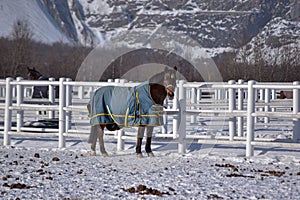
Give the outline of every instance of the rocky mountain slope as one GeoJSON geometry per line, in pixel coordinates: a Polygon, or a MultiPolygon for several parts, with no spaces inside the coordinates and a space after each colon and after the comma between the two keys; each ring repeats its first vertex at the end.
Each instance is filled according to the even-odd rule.
{"type": "MultiPolygon", "coordinates": [[[[16,0],[14,1],[0,1],[0,9],[4,12],[0,12],[0,34],[5,37],[10,35],[9,28],[17,18],[27,19],[33,30],[35,39],[43,42],[50,43],[57,41],[92,46],[103,44],[122,33],[132,31],[138,33],[152,30],[158,27],[165,27],[167,31],[177,32],[193,39],[213,57],[227,51],[248,51],[248,59],[252,56],[253,48],[259,48],[266,52],[266,60],[274,55],[273,50],[285,47],[298,47],[300,40],[300,2],[296,0],[181,0],[68,0],[46,0],[26,1],[16,0]]],[[[131,41],[138,44],[138,41],[131,41]]],[[[275,62],[273,59],[268,62],[275,62]]]]}

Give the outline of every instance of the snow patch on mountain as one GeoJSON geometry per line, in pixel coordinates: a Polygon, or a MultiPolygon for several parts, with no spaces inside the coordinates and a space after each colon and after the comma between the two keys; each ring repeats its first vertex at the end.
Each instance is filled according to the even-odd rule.
{"type": "Polygon", "coordinates": [[[40,1],[36,0],[37,1],[31,1],[15,0],[13,1],[0,1],[0,26],[1,24],[0,32],[0,36],[6,37],[10,37],[13,30],[13,24],[18,20],[25,20],[29,23],[29,28],[32,30],[34,39],[46,43],[52,43],[60,41],[65,43],[69,43],[71,41],[66,36],[60,29],[57,23],[46,11],[43,5],[40,1]]]}
{"type": "Polygon", "coordinates": [[[249,63],[253,64],[257,61],[261,62],[262,61],[270,65],[277,65],[284,64],[286,60],[291,65],[295,64],[299,60],[300,48],[299,50],[300,42],[300,21],[289,21],[281,17],[277,17],[269,22],[259,34],[255,37],[246,45],[241,49],[238,55],[238,60],[242,61],[242,55],[246,55],[249,63]]]}
{"type": "MultiPolygon", "coordinates": [[[[273,59],[275,53],[280,54],[282,50],[288,46],[299,46],[299,20],[297,21],[298,12],[294,1],[276,0],[269,1],[259,0],[227,0],[213,1],[199,0],[195,1],[189,0],[184,1],[158,0],[154,1],[146,0],[129,1],[117,0],[68,0],[62,1],[40,0],[24,1],[20,0],[8,1],[1,0],[0,5],[0,36],[11,37],[12,25],[18,19],[27,20],[34,34],[34,39],[44,43],[63,42],[95,47],[100,44],[104,46],[110,43],[113,38],[119,35],[135,32],[142,34],[148,33],[159,27],[165,27],[168,32],[176,32],[197,41],[207,54],[213,58],[225,52],[236,52],[242,47],[242,51],[247,51],[248,59],[252,59],[254,51],[260,45],[262,55],[266,55],[266,60],[271,63],[278,62],[273,59]],[[281,44],[284,48],[278,48],[281,44]]],[[[133,44],[140,45],[141,41],[133,39],[127,42],[129,46],[133,44]]]]}

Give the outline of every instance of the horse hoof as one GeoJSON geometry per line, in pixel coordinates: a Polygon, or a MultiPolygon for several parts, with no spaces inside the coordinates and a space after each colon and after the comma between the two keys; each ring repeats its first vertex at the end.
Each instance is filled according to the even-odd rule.
{"type": "Polygon", "coordinates": [[[109,156],[107,152],[103,152],[105,153],[102,153],[103,158],[104,157],[108,157],[109,156]]]}
{"type": "Polygon", "coordinates": [[[93,151],[93,149],[90,153],[91,156],[96,156],[96,151],[93,151]]]}
{"type": "Polygon", "coordinates": [[[138,153],[136,154],[138,158],[143,158],[143,154],[142,153],[138,153]]]}
{"type": "Polygon", "coordinates": [[[153,153],[154,152],[149,152],[151,153],[147,153],[148,157],[155,157],[153,153]]]}

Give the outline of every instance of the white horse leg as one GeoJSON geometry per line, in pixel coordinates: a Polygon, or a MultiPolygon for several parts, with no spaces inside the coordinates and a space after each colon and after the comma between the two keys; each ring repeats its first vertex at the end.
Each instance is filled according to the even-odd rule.
{"type": "Polygon", "coordinates": [[[93,156],[96,156],[96,144],[97,140],[98,128],[99,125],[95,125],[97,126],[91,126],[90,134],[89,136],[88,143],[91,143],[91,150],[90,154],[93,156]]]}

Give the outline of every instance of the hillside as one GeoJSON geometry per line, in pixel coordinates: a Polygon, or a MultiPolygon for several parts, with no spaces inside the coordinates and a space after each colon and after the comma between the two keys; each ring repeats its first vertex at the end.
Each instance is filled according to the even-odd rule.
{"type": "MultiPolygon", "coordinates": [[[[177,1],[167,0],[66,0],[59,1],[45,0],[29,1],[15,0],[13,1],[0,1],[0,36],[11,37],[12,25],[18,19],[27,20],[34,34],[33,39],[50,44],[57,42],[94,47],[98,45],[106,46],[115,38],[130,34],[140,36],[137,38],[133,37],[123,42],[140,46],[144,43],[141,39],[153,34],[162,41],[171,40],[163,35],[156,34],[156,30],[163,27],[166,32],[179,34],[184,38],[189,38],[195,41],[209,57],[217,58],[222,57],[224,52],[237,53],[238,60],[247,59],[249,63],[253,63],[257,56],[257,51],[266,64],[281,64],[287,57],[292,57],[299,52],[300,34],[300,3],[296,0],[184,0],[177,1]],[[276,56],[284,53],[284,56],[276,56]]],[[[193,50],[198,57],[199,52],[193,50]]],[[[293,64],[298,61],[294,58],[293,64]]]]}

